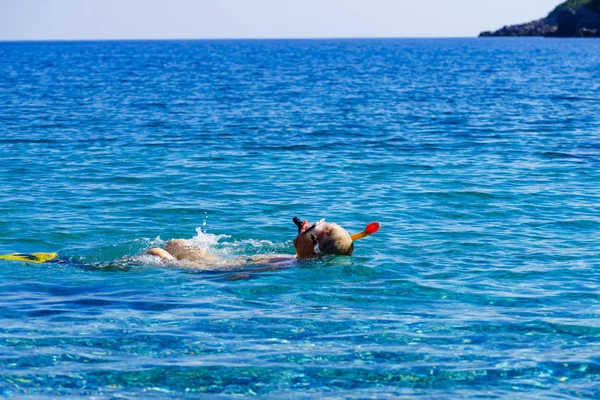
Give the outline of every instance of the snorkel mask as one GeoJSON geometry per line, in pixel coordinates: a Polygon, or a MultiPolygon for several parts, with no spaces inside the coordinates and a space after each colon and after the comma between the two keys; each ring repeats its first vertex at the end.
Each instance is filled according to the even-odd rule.
{"type": "Polygon", "coordinates": [[[309,234],[314,247],[318,244],[317,236],[311,232],[318,226],[324,223],[326,219],[322,219],[315,223],[310,226],[307,220],[302,221],[297,217],[293,217],[293,221],[298,228],[298,235],[303,234],[309,234]]]}

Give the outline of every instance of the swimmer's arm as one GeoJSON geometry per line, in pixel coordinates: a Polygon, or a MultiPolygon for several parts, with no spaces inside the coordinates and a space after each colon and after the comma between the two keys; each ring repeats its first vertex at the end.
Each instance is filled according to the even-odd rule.
{"type": "Polygon", "coordinates": [[[160,248],[152,248],[148,250],[146,254],[157,256],[164,260],[175,260],[176,258],[165,250],[160,248]]]}

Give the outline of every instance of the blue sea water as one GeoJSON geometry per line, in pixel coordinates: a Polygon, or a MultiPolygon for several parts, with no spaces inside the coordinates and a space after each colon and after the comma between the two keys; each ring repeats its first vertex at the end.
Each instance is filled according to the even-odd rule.
{"type": "Polygon", "coordinates": [[[217,396],[386,398],[398,396],[432,398],[600,398],[600,41],[535,39],[453,40],[185,41],[0,43],[0,253],[57,251],[64,263],[32,264],[0,260],[0,396],[23,398],[169,398],[217,396]],[[261,254],[293,254],[294,215],[314,221],[325,218],[357,233],[370,221],[382,221],[381,232],[357,243],[353,257],[333,257],[295,264],[279,271],[250,272],[249,279],[231,281],[231,271],[207,271],[163,266],[141,253],[172,238],[187,238],[229,260],[261,254]]]}

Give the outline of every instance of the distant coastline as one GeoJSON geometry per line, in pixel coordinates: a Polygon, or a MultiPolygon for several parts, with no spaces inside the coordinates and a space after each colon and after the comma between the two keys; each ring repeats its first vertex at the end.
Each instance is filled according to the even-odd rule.
{"type": "Polygon", "coordinates": [[[545,17],[528,23],[507,26],[495,31],[486,31],[481,33],[479,37],[510,37],[531,36],[554,37],[600,37],[600,0],[568,0],[558,6],[545,17]]]}

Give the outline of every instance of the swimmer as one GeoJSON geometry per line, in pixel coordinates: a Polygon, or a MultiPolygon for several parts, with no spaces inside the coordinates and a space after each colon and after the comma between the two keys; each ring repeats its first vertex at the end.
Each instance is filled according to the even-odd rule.
{"type": "MultiPolygon", "coordinates": [[[[288,268],[303,259],[309,259],[327,255],[352,255],[354,248],[353,242],[369,236],[377,232],[382,225],[378,222],[374,222],[368,225],[363,232],[352,235],[335,223],[326,223],[322,220],[310,226],[307,220],[303,221],[294,216],[293,221],[298,228],[298,232],[294,240],[295,256],[289,254],[279,255],[270,254],[264,255],[254,255],[250,257],[239,257],[233,260],[221,257],[195,245],[192,241],[183,239],[169,240],[163,248],[151,248],[145,254],[157,257],[168,266],[171,262],[173,266],[204,270],[232,270],[247,269],[255,272],[272,271],[288,268]]],[[[70,262],[70,259],[60,257],[55,253],[14,253],[0,255],[0,260],[17,261],[32,263],[63,262],[70,262]]],[[[230,277],[236,279],[249,274],[237,274],[230,277]]]]}
{"type": "MultiPolygon", "coordinates": [[[[278,263],[295,259],[305,259],[317,257],[323,255],[352,255],[354,248],[353,239],[347,231],[337,224],[333,223],[327,223],[323,220],[311,225],[306,220],[302,222],[298,217],[294,217],[293,221],[299,230],[294,241],[296,253],[295,257],[290,255],[257,255],[252,257],[251,264],[259,264],[278,263]]],[[[147,254],[159,257],[166,261],[185,261],[191,263],[219,265],[223,265],[223,260],[201,248],[193,245],[190,241],[183,239],[175,239],[167,242],[164,248],[152,248],[148,250],[147,254]]]]}

